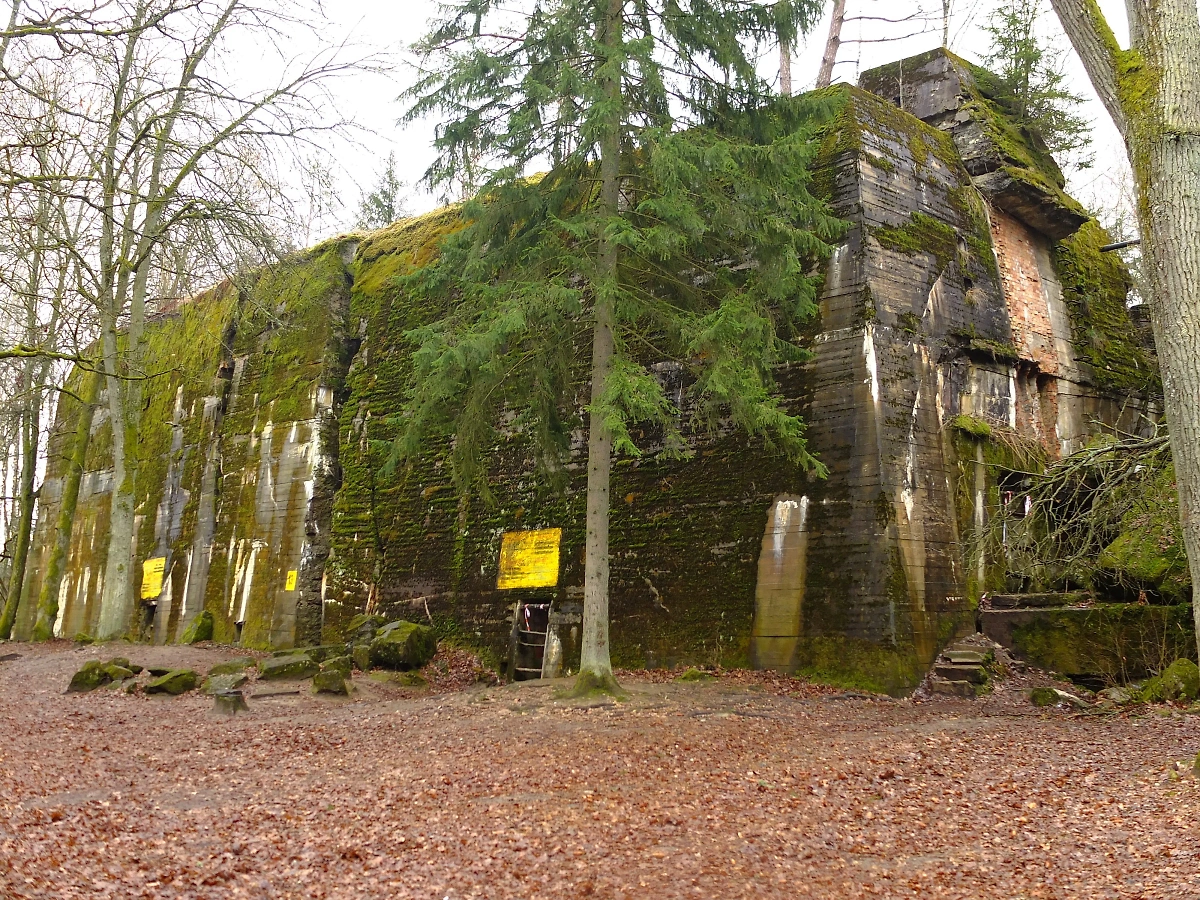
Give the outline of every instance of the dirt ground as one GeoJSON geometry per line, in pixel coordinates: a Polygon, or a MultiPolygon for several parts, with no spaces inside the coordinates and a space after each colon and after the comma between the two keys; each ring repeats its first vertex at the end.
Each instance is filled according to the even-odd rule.
{"type": "Polygon", "coordinates": [[[776,676],[736,672],[706,683],[673,683],[654,673],[622,676],[629,702],[583,704],[558,700],[554,684],[454,687],[453,671],[429,689],[404,689],[355,674],[356,693],[349,701],[294,693],[249,699],[249,713],[218,718],[208,697],[62,693],[72,672],[87,659],[125,655],[144,665],[191,665],[201,671],[238,650],[113,645],[77,648],[62,642],[52,646],[0,645],[0,655],[21,654],[0,664],[0,896],[7,898],[738,898],[743,897],[1200,898],[1200,785],[1190,771],[1200,746],[1200,716],[1175,713],[1100,717],[1034,709],[1023,696],[1031,679],[1013,679],[985,699],[918,702],[848,694],[776,676]]]}

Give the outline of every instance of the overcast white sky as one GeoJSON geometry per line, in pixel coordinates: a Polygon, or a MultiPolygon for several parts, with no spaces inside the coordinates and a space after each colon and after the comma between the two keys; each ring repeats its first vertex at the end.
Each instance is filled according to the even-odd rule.
{"type": "MultiPolygon", "coordinates": [[[[338,173],[339,194],[345,206],[341,215],[343,227],[353,220],[362,187],[370,187],[389,152],[396,152],[400,178],[414,186],[431,160],[432,122],[405,127],[396,124],[403,107],[395,100],[411,76],[403,61],[405,48],[421,36],[438,6],[437,0],[340,0],[325,7],[336,32],[357,44],[397,54],[402,63],[394,76],[357,76],[340,81],[334,88],[340,110],[372,132],[361,135],[361,146],[336,151],[343,170],[338,173]]],[[[941,40],[941,0],[848,0],[844,39],[873,38],[918,32],[921,26],[890,25],[848,20],[857,15],[884,15],[892,19],[924,10],[933,15],[927,32],[890,43],[844,43],[834,79],[854,83],[860,71],[938,46],[941,40]]],[[[1069,174],[1072,193],[1090,208],[1114,205],[1125,164],[1123,147],[1109,117],[1095,96],[1082,68],[1072,53],[1067,66],[1074,90],[1090,98],[1084,113],[1095,121],[1094,146],[1097,164],[1090,170],[1069,174]]],[[[979,26],[997,4],[997,0],[953,0],[950,49],[977,62],[986,51],[989,42],[979,26]]],[[[797,51],[792,67],[796,91],[812,86],[816,76],[828,26],[828,16],[797,51]]],[[[1127,33],[1123,0],[1100,0],[1100,5],[1123,44],[1127,33]]],[[[436,198],[414,188],[407,203],[410,212],[421,212],[436,206],[436,198]]],[[[1067,43],[1047,2],[1044,23],[1066,47],[1067,43]]]]}

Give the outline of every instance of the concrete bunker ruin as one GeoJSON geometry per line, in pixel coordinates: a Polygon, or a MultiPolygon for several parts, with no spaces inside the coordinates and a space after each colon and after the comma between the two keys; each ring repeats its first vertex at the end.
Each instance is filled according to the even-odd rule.
{"type": "MultiPolygon", "coordinates": [[[[1106,235],[1063,190],[1063,176],[1036,136],[1021,130],[987,92],[987,74],[940,50],[864,73],[860,87],[835,86],[840,112],[824,133],[815,182],[850,229],[828,263],[819,318],[807,340],[816,358],[778,373],[781,394],[808,422],[811,447],[830,469],[827,480],[811,479],[738,436],[696,443],[692,460],[622,459],[614,466],[611,599],[613,661],[630,666],[704,662],[843,674],[892,692],[915,685],[947,640],[974,627],[974,605],[992,575],[964,555],[964,537],[987,520],[1004,455],[1026,446],[1053,458],[1081,446],[1100,424],[1134,430],[1157,413],[1142,399],[1154,365],[1125,309],[1129,278],[1118,260],[1098,251],[1106,235]]],[[[424,620],[504,657],[520,601],[546,603],[547,630],[561,646],[563,671],[571,668],[571,627],[583,594],[583,443],[574,444],[565,493],[537,483],[518,438],[498,446],[491,467],[495,506],[460,497],[452,487],[443,448],[434,448],[409,470],[385,479],[379,442],[387,439],[407,368],[403,332],[427,316],[397,286],[396,277],[428,260],[459,219],[446,209],[376,232],[328,241],[238,287],[227,283],[159,315],[148,327],[150,364],[164,373],[149,386],[137,481],[136,571],[162,574],[142,583],[143,618],[129,624],[145,641],[174,642],[202,609],[212,612],[215,639],[266,648],[337,636],[343,623],[364,610],[424,620]],[[559,567],[553,585],[505,590],[496,586],[504,534],[561,528],[559,567]]],[[[112,476],[107,419],[98,413],[59,603],[58,635],[93,632],[99,619],[112,476]]],[[[29,636],[43,562],[50,550],[73,411],[65,403],[53,438],[17,635],[29,636]]]]}

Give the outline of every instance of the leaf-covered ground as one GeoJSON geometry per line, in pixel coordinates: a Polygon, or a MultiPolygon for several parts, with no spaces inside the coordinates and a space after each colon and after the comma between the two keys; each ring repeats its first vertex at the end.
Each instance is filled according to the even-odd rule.
{"type": "Polygon", "coordinates": [[[291,694],[250,700],[250,712],[232,719],[215,717],[210,698],[61,693],[84,659],[124,654],[143,664],[187,664],[200,669],[237,651],[195,648],[8,646],[22,657],[0,664],[0,896],[7,898],[676,898],[803,897],[1200,898],[1200,787],[1189,766],[1200,745],[1200,717],[1175,713],[1104,718],[1033,709],[1022,696],[1029,683],[1013,679],[985,700],[899,701],[842,693],[775,676],[741,673],[710,682],[681,684],[627,674],[628,703],[584,705],[555,699],[553,685],[471,686],[471,662],[449,653],[432,687],[417,691],[356,676],[357,695],[348,701],[291,694]]]}

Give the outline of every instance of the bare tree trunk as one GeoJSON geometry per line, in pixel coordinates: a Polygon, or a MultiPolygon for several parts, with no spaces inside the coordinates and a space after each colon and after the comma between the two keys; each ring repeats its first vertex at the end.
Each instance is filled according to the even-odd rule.
{"type": "Polygon", "coordinates": [[[841,41],[841,36],[845,15],[846,0],[835,0],[828,36],[816,84],[817,89],[827,87],[831,84],[833,71],[841,41]]]}
{"type": "Polygon", "coordinates": [[[29,359],[26,364],[26,371],[22,386],[25,391],[26,405],[22,413],[22,456],[17,503],[20,511],[17,524],[6,599],[0,618],[0,639],[7,640],[11,635],[22,593],[32,527],[35,496],[34,488],[36,472],[39,419],[32,383],[33,379],[34,359],[29,359]]]}
{"type": "Polygon", "coordinates": [[[942,47],[947,49],[949,45],[949,34],[951,15],[951,10],[952,0],[942,0],[943,18],[942,47]]]}
{"type": "Polygon", "coordinates": [[[1175,467],[1183,534],[1190,565],[1197,639],[1200,650],[1200,338],[1200,90],[1200,13],[1195,0],[1127,0],[1131,47],[1122,51],[1095,0],[1051,0],[1100,97],[1123,136],[1134,177],[1146,287],[1164,388],[1165,409],[1175,467]]]}
{"type": "Polygon", "coordinates": [[[56,524],[55,538],[39,594],[33,640],[44,641],[52,638],[59,611],[59,595],[69,549],[78,496],[91,435],[91,427],[101,380],[99,372],[91,372],[85,377],[70,459],[65,477],[56,524]]]}
{"type": "MultiPolygon", "coordinates": [[[[574,690],[577,695],[597,691],[613,693],[619,690],[612,673],[609,639],[609,520],[612,434],[602,417],[597,415],[612,363],[614,348],[615,297],[617,282],[617,246],[611,241],[602,237],[599,266],[595,287],[595,323],[592,359],[586,521],[586,548],[580,672],[574,690]]],[[[605,94],[612,104],[601,142],[601,180],[600,209],[603,217],[610,218],[619,215],[621,127],[620,105],[622,87],[620,73],[608,70],[605,62],[605,94]]],[[[622,0],[609,0],[601,42],[613,59],[622,39],[622,0]]]]}

